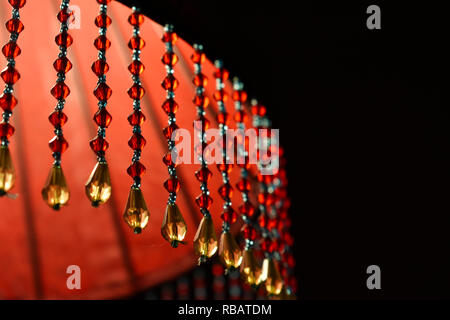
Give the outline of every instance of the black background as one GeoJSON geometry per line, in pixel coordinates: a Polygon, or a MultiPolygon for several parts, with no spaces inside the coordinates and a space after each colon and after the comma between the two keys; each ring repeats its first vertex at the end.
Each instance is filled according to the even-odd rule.
{"type": "Polygon", "coordinates": [[[409,1],[392,1],[388,4],[380,1],[243,1],[164,0],[160,1],[120,1],[129,5],[137,3],[150,18],[162,24],[173,23],[181,37],[192,43],[202,42],[210,59],[222,58],[233,76],[239,76],[244,82],[251,97],[256,97],[267,106],[275,128],[280,128],[281,139],[287,150],[291,196],[294,200],[291,213],[295,226],[299,299],[336,299],[449,298],[450,294],[450,212],[449,208],[450,180],[450,116],[447,96],[448,52],[446,48],[448,37],[446,10],[436,1],[426,1],[419,5],[409,1]],[[382,273],[382,291],[369,291],[366,287],[366,267],[372,264],[380,265],[382,273]],[[368,30],[366,26],[366,7],[374,3],[381,7],[382,30],[368,30]]]}

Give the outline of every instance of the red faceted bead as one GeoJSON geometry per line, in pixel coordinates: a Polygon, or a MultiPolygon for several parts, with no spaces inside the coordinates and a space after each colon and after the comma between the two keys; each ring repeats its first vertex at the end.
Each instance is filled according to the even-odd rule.
{"type": "Polygon", "coordinates": [[[96,88],[94,91],[94,95],[96,96],[99,101],[104,101],[108,100],[111,96],[112,95],[112,91],[109,86],[105,83],[100,83],[96,88]]]}
{"type": "Polygon", "coordinates": [[[234,91],[233,94],[233,99],[236,101],[240,101],[238,102],[245,103],[247,101],[247,97],[248,97],[246,92],[241,90],[239,91],[234,91]]]}
{"type": "Polygon", "coordinates": [[[176,193],[180,190],[181,186],[181,185],[178,179],[176,178],[169,178],[164,182],[164,186],[169,193],[176,193]]]}
{"type": "Polygon", "coordinates": [[[95,153],[104,152],[109,148],[109,144],[104,138],[100,137],[96,137],[96,138],[90,141],[90,146],[91,148],[95,153]]]}
{"type": "Polygon", "coordinates": [[[3,110],[8,112],[13,110],[17,104],[18,102],[16,98],[10,93],[2,93],[0,96],[0,106],[3,110]]]}
{"type": "Polygon", "coordinates": [[[203,167],[201,168],[195,172],[195,175],[197,179],[201,182],[208,183],[212,176],[212,172],[206,167],[203,167]]]}
{"type": "Polygon", "coordinates": [[[97,0],[97,3],[105,5],[109,4],[112,0],[97,0]]]}
{"type": "Polygon", "coordinates": [[[200,73],[195,76],[193,82],[197,87],[206,87],[208,82],[208,78],[203,74],[200,73]]]}
{"type": "Polygon", "coordinates": [[[26,4],[26,0],[9,0],[9,2],[14,8],[19,9],[23,7],[26,4]]]}
{"type": "Polygon", "coordinates": [[[14,133],[15,132],[15,128],[10,124],[5,122],[1,122],[0,125],[0,137],[9,139],[14,133]]]}
{"type": "Polygon", "coordinates": [[[231,199],[232,198],[234,191],[231,185],[229,184],[223,184],[218,190],[219,193],[223,200],[231,199]]]}
{"type": "Polygon", "coordinates": [[[163,42],[171,42],[173,45],[178,39],[178,37],[176,33],[174,32],[165,32],[162,38],[163,42]]]}
{"type": "Polygon", "coordinates": [[[243,110],[238,110],[240,111],[235,112],[234,116],[234,120],[239,123],[246,123],[248,119],[248,117],[245,111],[243,110]]]}
{"type": "Polygon", "coordinates": [[[140,111],[139,110],[135,110],[128,118],[130,125],[135,126],[140,126],[143,124],[146,119],[145,115],[140,111]]]}
{"type": "Polygon", "coordinates": [[[226,102],[228,100],[228,96],[226,92],[222,89],[221,90],[215,91],[214,94],[214,99],[217,101],[221,101],[226,102]]]}
{"type": "Polygon", "coordinates": [[[254,207],[251,203],[247,202],[244,203],[244,204],[239,207],[239,212],[243,215],[247,216],[247,217],[251,218],[255,215],[256,211],[254,207]]]}
{"type": "Polygon", "coordinates": [[[262,242],[261,243],[261,248],[263,252],[272,252],[269,249],[269,248],[271,244],[271,242],[270,238],[264,238],[262,242]]]}
{"type": "Polygon", "coordinates": [[[179,107],[179,106],[175,100],[171,99],[167,99],[163,104],[162,107],[166,114],[170,114],[171,113],[175,114],[178,111],[179,107]]]}
{"type": "Polygon", "coordinates": [[[172,158],[172,154],[173,153],[169,152],[165,154],[163,158],[163,163],[167,166],[172,166],[176,167],[179,163],[180,165],[181,159],[179,158],[175,159],[175,162],[172,158]]]}
{"type": "Polygon", "coordinates": [[[144,48],[145,46],[145,41],[139,36],[135,36],[131,38],[128,44],[128,47],[133,50],[140,50],[144,48]]]}
{"type": "Polygon", "coordinates": [[[146,168],[143,164],[138,161],[136,162],[134,162],[129,168],[128,166],[127,172],[132,178],[137,177],[141,177],[145,174],[146,170],[146,168]]]}
{"type": "Polygon", "coordinates": [[[20,34],[24,29],[24,26],[22,22],[18,19],[11,19],[6,22],[6,26],[7,30],[11,33],[16,33],[20,34]]]}
{"type": "Polygon", "coordinates": [[[128,145],[134,150],[142,150],[146,144],[146,140],[142,135],[138,133],[134,133],[133,135],[128,142],[128,145]]]}
{"type": "Polygon", "coordinates": [[[206,56],[203,52],[195,51],[191,57],[192,61],[197,64],[201,64],[205,61],[206,57],[206,56]]]}
{"type": "Polygon", "coordinates": [[[50,140],[49,144],[50,148],[53,152],[57,152],[61,154],[65,152],[67,150],[68,146],[68,144],[64,137],[60,136],[55,136],[54,138],[50,140]]]}
{"type": "Polygon", "coordinates": [[[70,94],[70,90],[68,86],[63,82],[59,82],[55,84],[55,85],[51,90],[51,94],[58,100],[66,99],[69,94],[70,94]]]}
{"type": "Polygon", "coordinates": [[[236,185],[237,189],[241,192],[249,192],[251,188],[251,184],[249,180],[244,178],[243,177],[236,185]]]}
{"type": "Polygon", "coordinates": [[[2,51],[3,55],[8,59],[15,58],[21,54],[21,50],[17,43],[11,41],[9,42],[3,46],[2,51]]]}
{"type": "Polygon", "coordinates": [[[210,127],[210,121],[206,118],[204,116],[200,116],[194,123],[194,129],[202,132],[208,130],[210,127]]]}
{"type": "Polygon", "coordinates": [[[227,209],[223,211],[221,215],[221,219],[225,222],[232,224],[236,222],[238,217],[236,212],[235,211],[232,207],[228,207],[227,209]]]}
{"type": "Polygon", "coordinates": [[[173,52],[167,52],[163,54],[162,61],[163,63],[172,67],[177,63],[179,59],[177,55],[173,52]]]}
{"type": "Polygon", "coordinates": [[[225,163],[220,163],[222,164],[217,164],[217,167],[220,172],[225,172],[229,174],[230,173],[231,173],[233,166],[233,164],[225,163]]]}
{"type": "Polygon", "coordinates": [[[216,119],[219,124],[227,125],[229,121],[229,114],[225,112],[224,112],[217,114],[217,115],[216,119]]]}
{"type": "Polygon", "coordinates": [[[202,194],[196,198],[196,202],[199,207],[201,208],[210,209],[211,206],[213,202],[213,199],[209,196],[205,194],[202,194]]]}
{"type": "Polygon", "coordinates": [[[105,74],[109,71],[109,66],[107,62],[103,60],[99,59],[92,63],[91,70],[99,77],[105,74]]]}
{"type": "Polygon", "coordinates": [[[53,63],[54,68],[57,72],[66,73],[71,70],[72,66],[72,64],[70,60],[66,57],[62,57],[55,60],[54,65],[53,63]]]}
{"type": "Polygon", "coordinates": [[[128,66],[128,70],[134,75],[140,75],[144,72],[145,68],[145,67],[143,63],[137,60],[135,60],[128,66]]]}
{"type": "Polygon", "coordinates": [[[95,19],[95,25],[99,28],[107,28],[112,22],[111,18],[106,14],[99,14],[95,19]]]}
{"type": "Polygon", "coordinates": [[[165,90],[174,91],[178,88],[179,83],[177,79],[171,74],[167,76],[166,77],[162,82],[162,86],[165,90]]]}
{"type": "Polygon", "coordinates": [[[262,117],[266,115],[266,111],[267,111],[265,106],[259,105],[254,105],[256,106],[252,106],[252,114],[255,115],[262,117]]]}
{"type": "Polygon", "coordinates": [[[196,95],[193,101],[196,106],[205,108],[208,107],[210,101],[208,97],[203,95],[200,96],[196,95]]]}
{"type": "Polygon", "coordinates": [[[144,15],[140,13],[136,12],[134,12],[129,16],[128,21],[129,23],[134,26],[139,26],[143,24],[144,20],[144,15]]]}
{"type": "Polygon", "coordinates": [[[68,117],[61,111],[55,111],[49,116],[49,120],[51,124],[55,127],[59,126],[60,127],[64,126],[67,122],[68,121],[68,117]]]}
{"type": "Polygon", "coordinates": [[[163,129],[163,133],[166,138],[166,139],[173,140],[172,137],[173,133],[179,128],[177,124],[173,123],[172,124],[163,129]]]}
{"type": "Polygon", "coordinates": [[[73,12],[70,11],[66,9],[64,10],[60,10],[58,14],[57,15],[57,19],[62,23],[66,23],[68,21],[69,17],[73,15],[73,12]]]}
{"type": "Polygon", "coordinates": [[[256,240],[257,234],[256,230],[251,226],[249,225],[245,225],[242,230],[244,235],[244,238],[247,239],[252,240],[252,241],[256,240]]]}
{"type": "Polygon", "coordinates": [[[94,45],[97,49],[98,50],[106,50],[110,48],[111,44],[110,40],[104,35],[99,35],[94,41],[94,45]]]}
{"type": "Polygon", "coordinates": [[[66,31],[63,31],[55,37],[55,41],[58,46],[68,47],[72,45],[73,43],[73,39],[71,35],[66,31]]]}
{"type": "Polygon", "coordinates": [[[0,74],[1,78],[3,79],[5,83],[11,85],[16,83],[20,78],[20,74],[14,67],[10,66],[9,66],[2,70],[2,71],[0,74]]]}
{"type": "Polygon", "coordinates": [[[112,116],[110,114],[106,109],[107,108],[102,108],[96,112],[93,119],[95,119],[94,120],[98,126],[108,128],[112,120],[112,116]]]}
{"type": "Polygon", "coordinates": [[[215,72],[214,73],[214,77],[220,79],[221,79],[222,82],[225,82],[229,77],[229,73],[226,69],[222,68],[218,69],[217,68],[215,72]]]}
{"type": "Polygon", "coordinates": [[[141,86],[139,84],[135,84],[128,90],[128,94],[131,99],[142,99],[145,93],[145,89],[141,86]]]}

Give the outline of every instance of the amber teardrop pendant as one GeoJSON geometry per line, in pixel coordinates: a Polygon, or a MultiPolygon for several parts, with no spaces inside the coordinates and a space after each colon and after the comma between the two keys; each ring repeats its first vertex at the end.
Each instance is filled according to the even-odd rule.
{"type": "Polygon", "coordinates": [[[202,219],[199,225],[198,229],[194,238],[194,249],[196,253],[199,257],[199,264],[206,262],[206,260],[214,255],[218,248],[217,243],[217,238],[216,233],[212,219],[210,215],[205,215],[202,219]]]}
{"type": "Polygon", "coordinates": [[[183,243],[187,230],[187,226],[185,221],[177,205],[175,204],[168,204],[165,213],[161,229],[161,233],[164,239],[170,243],[172,247],[176,248],[180,242],[183,243]]]}
{"type": "Polygon", "coordinates": [[[247,284],[253,287],[258,287],[261,281],[262,270],[257,261],[254,253],[253,249],[245,249],[242,253],[242,262],[240,267],[240,271],[241,277],[247,284]]]}
{"type": "Polygon", "coordinates": [[[262,275],[262,281],[264,281],[266,291],[269,296],[278,295],[280,294],[283,288],[283,281],[278,269],[276,262],[273,258],[265,258],[263,262],[262,275]]]}
{"type": "Polygon", "coordinates": [[[132,187],[130,191],[125,210],[123,217],[125,221],[135,234],[140,234],[145,227],[147,226],[149,218],[149,212],[142,192],[140,188],[132,187]]]}
{"type": "Polygon", "coordinates": [[[220,237],[219,248],[219,256],[222,263],[226,269],[226,272],[231,271],[229,270],[237,269],[240,265],[242,261],[242,256],[241,251],[232,234],[228,231],[222,233],[220,237]]]}
{"type": "Polygon", "coordinates": [[[60,165],[53,165],[51,169],[44,187],[42,190],[42,196],[45,201],[51,208],[55,210],[59,210],[62,206],[66,205],[70,197],[70,194],[63,171],[60,165]]]}
{"type": "Polygon", "coordinates": [[[1,146],[0,149],[0,196],[6,195],[13,187],[15,183],[15,178],[16,176],[9,148],[8,146],[1,146]]]}
{"type": "Polygon", "coordinates": [[[94,168],[86,184],[85,188],[86,194],[91,203],[93,207],[97,207],[102,204],[108,201],[111,195],[111,185],[109,169],[107,162],[98,162],[94,168]]]}

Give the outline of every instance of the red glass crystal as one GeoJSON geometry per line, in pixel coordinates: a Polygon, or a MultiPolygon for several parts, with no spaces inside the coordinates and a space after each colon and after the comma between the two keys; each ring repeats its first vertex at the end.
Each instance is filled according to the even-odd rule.
{"type": "Polygon", "coordinates": [[[15,68],[11,66],[7,66],[0,74],[1,77],[5,83],[11,85],[16,83],[20,78],[20,74],[15,68]]]}
{"type": "Polygon", "coordinates": [[[174,91],[178,88],[179,82],[171,73],[170,75],[166,76],[162,83],[162,87],[166,90],[174,91]]]}
{"type": "Polygon", "coordinates": [[[228,100],[228,96],[226,92],[222,89],[221,90],[215,91],[214,94],[214,99],[217,101],[221,101],[226,102],[228,100]]]}
{"type": "Polygon", "coordinates": [[[251,188],[251,184],[249,180],[244,178],[243,177],[236,185],[237,189],[241,192],[249,192],[251,188]]]}
{"type": "Polygon", "coordinates": [[[63,126],[67,123],[68,119],[67,115],[66,115],[61,111],[55,111],[49,116],[49,120],[51,124],[55,127],[60,126],[60,127],[63,126]]]}
{"type": "Polygon", "coordinates": [[[11,41],[9,42],[3,46],[2,51],[3,55],[8,59],[15,58],[21,54],[21,50],[17,43],[11,41]]]}
{"type": "Polygon", "coordinates": [[[247,217],[251,218],[255,215],[256,211],[254,206],[250,203],[248,202],[246,202],[239,207],[239,212],[243,215],[247,216],[247,217]]]}
{"type": "Polygon", "coordinates": [[[112,0],[97,0],[97,3],[105,5],[109,4],[112,0]]]}
{"type": "Polygon", "coordinates": [[[234,120],[237,122],[242,123],[246,123],[248,119],[248,117],[245,111],[244,110],[240,110],[236,112],[235,112],[234,116],[234,120]]]}
{"type": "Polygon", "coordinates": [[[134,12],[129,16],[128,21],[129,23],[134,26],[139,26],[143,24],[144,20],[145,19],[143,14],[136,12],[134,12]]]}
{"type": "Polygon", "coordinates": [[[224,199],[224,200],[231,199],[233,195],[234,191],[231,185],[229,184],[225,184],[218,188],[219,195],[224,199]]]}
{"type": "Polygon", "coordinates": [[[181,186],[181,185],[179,181],[177,178],[169,178],[164,182],[164,186],[168,192],[172,193],[176,193],[180,190],[181,186]]]}
{"type": "Polygon", "coordinates": [[[193,82],[197,87],[206,87],[208,83],[208,79],[205,75],[200,73],[195,76],[193,82]]]}
{"type": "Polygon", "coordinates": [[[97,98],[100,101],[104,101],[108,100],[111,96],[112,95],[112,91],[109,86],[105,83],[99,83],[94,91],[94,94],[97,98]]]}
{"type": "Polygon", "coordinates": [[[146,170],[146,168],[143,164],[138,161],[136,162],[134,162],[129,168],[128,166],[127,172],[132,178],[137,177],[141,177],[145,174],[146,170]]]}
{"type": "Polygon", "coordinates": [[[56,137],[52,138],[49,142],[50,149],[54,152],[63,153],[67,150],[68,146],[68,144],[64,137],[62,136],[54,136],[56,137]]]}
{"type": "Polygon", "coordinates": [[[134,133],[133,135],[128,142],[128,145],[134,150],[142,150],[146,144],[146,140],[142,135],[138,133],[134,133]]]}
{"type": "Polygon", "coordinates": [[[106,50],[110,48],[111,44],[110,40],[104,35],[99,35],[94,41],[94,45],[97,49],[98,50],[106,50]]]}
{"type": "Polygon", "coordinates": [[[18,101],[15,97],[15,96],[10,93],[2,93],[0,96],[0,106],[3,110],[8,112],[13,110],[17,104],[18,102],[18,101]]]}
{"type": "Polygon", "coordinates": [[[128,94],[131,99],[142,99],[145,93],[145,89],[143,87],[138,84],[134,84],[128,91],[128,94]]]}
{"type": "Polygon", "coordinates": [[[145,67],[143,63],[137,60],[135,60],[128,66],[128,70],[134,75],[140,75],[144,72],[145,68],[145,67]]]}
{"type": "Polygon", "coordinates": [[[54,65],[53,63],[54,68],[57,72],[66,73],[71,70],[72,66],[72,64],[70,60],[66,57],[62,57],[55,60],[54,65]]]}
{"type": "Polygon", "coordinates": [[[15,128],[10,124],[2,121],[0,124],[0,137],[9,139],[14,133],[15,132],[15,128]]]}
{"type": "Polygon", "coordinates": [[[6,26],[7,30],[11,33],[16,33],[20,34],[24,29],[24,26],[20,19],[11,19],[6,22],[6,26]]]}
{"type": "Polygon", "coordinates": [[[171,42],[173,45],[178,39],[178,37],[176,33],[174,32],[165,32],[162,37],[163,42],[171,42]]]}
{"type": "Polygon", "coordinates": [[[221,79],[222,82],[225,82],[229,77],[229,73],[226,69],[222,68],[218,69],[217,68],[215,72],[214,73],[214,77],[220,79],[221,79]]]}
{"type": "Polygon", "coordinates": [[[203,182],[208,183],[212,176],[212,172],[206,167],[203,167],[201,168],[195,172],[195,175],[197,179],[201,182],[203,182]]]}
{"type": "Polygon", "coordinates": [[[221,219],[225,222],[232,224],[236,222],[238,217],[236,212],[235,211],[232,207],[228,207],[227,209],[223,211],[221,215],[221,219]]]}
{"type": "Polygon", "coordinates": [[[111,18],[106,14],[99,14],[95,19],[95,25],[99,28],[107,28],[112,22],[111,18]]]}
{"type": "Polygon", "coordinates": [[[173,161],[174,159],[172,159],[172,154],[173,153],[169,152],[165,154],[163,158],[163,163],[167,166],[172,166],[176,167],[181,161],[181,160],[182,159],[178,158],[173,161]]]}
{"type": "Polygon", "coordinates": [[[99,77],[105,74],[109,71],[109,66],[107,62],[103,60],[99,59],[92,63],[91,70],[99,77]]]}
{"type": "Polygon", "coordinates": [[[51,93],[55,98],[56,99],[60,100],[62,99],[66,99],[69,94],[70,94],[70,90],[68,86],[63,82],[59,82],[55,84],[55,86],[51,89],[51,93]]]}
{"type": "Polygon", "coordinates": [[[175,114],[178,111],[179,107],[179,106],[175,100],[171,99],[167,99],[163,104],[162,107],[166,114],[173,113],[175,114]]]}
{"type": "Polygon", "coordinates": [[[90,141],[90,146],[91,148],[95,153],[104,152],[109,148],[109,144],[104,138],[100,137],[96,137],[96,138],[90,141]]]}
{"type": "Polygon", "coordinates": [[[140,111],[139,110],[135,110],[128,118],[130,125],[135,126],[140,126],[143,124],[146,119],[145,115],[140,111]]]}
{"type": "Polygon", "coordinates": [[[251,111],[252,109],[252,114],[255,115],[262,117],[266,115],[266,111],[267,111],[265,106],[261,105],[253,105],[251,111]]]}
{"type": "Polygon", "coordinates": [[[194,123],[194,129],[202,132],[208,130],[210,127],[210,121],[206,118],[204,116],[200,116],[199,119],[198,117],[194,123]]]}
{"type": "Polygon", "coordinates": [[[201,208],[210,209],[211,206],[213,202],[213,199],[209,196],[205,194],[202,194],[196,198],[196,202],[199,207],[201,208]]]}
{"type": "Polygon", "coordinates": [[[193,101],[196,106],[205,108],[208,107],[210,101],[208,97],[204,95],[202,95],[200,96],[196,95],[193,101]]]}
{"type": "Polygon", "coordinates": [[[241,103],[245,103],[247,101],[247,97],[248,97],[246,92],[241,90],[239,91],[234,91],[233,94],[233,99],[236,101],[240,101],[241,103]]]}
{"type": "Polygon", "coordinates": [[[229,114],[225,112],[226,113],[221,113],[217,114],[217,115],[216,119],[219,124],[227,125],[229,121],[229,114]]]}
{"type": "Polygon", "coordinates": [[[68,21],[69,17],[73,15],[73,12],[70,11],[66,9],[62,10],[60,10],[57,15],[57,19],[62,23],[66,23],[68,21]]]}
{"type": "Polygon", "coordinates": [[[55,41],[58,46],[62,46],[67,47],[71,46],[73,43],[73,39],[71,35],[66,31],[63,31],[55,37],[55,41]]]}
{"type": "Polygon", "coordinates": [[[93,119],[95,119],[94,120],[98,126],[108,128],[112,120],[112,116],[110,114],[106,109],[107,108],[102,108],[96,112],[93,119]]]}
{"type": "Polygon", "coordinates": [[[233,166],[233,164],[225,163],[220,163],[222,164],[217,164],[217,167],[220,172],[227,172],[228,174],[231,173],[233,166]]]}
{"type": "Polygon", "coordinates": [[[173,132],[177,130],[179,128],[177,124],[173,123],[172,124],[163,129],[163,133],[166,138],[170,140],[172,140],[172,136],[173,132]]]}
{"type": "Polygon", "coordinates": [[[195,51],[191,57],[192,61],[197,64],[201,64],[205,61],[206,57],[204,53],[203,52],[195,51]]]}
{"type": "Polygon", "coordinates": [[[128,44],[128,47],[133,50],[140,50],[144,48],[145,46],[145,41],[139,36],[135,36],[131,38],[128,44]]]}
{"type": "Polygon", "coordinates": [[[26,4],[26,0],[9,0],[9,2],[14,8],[19,9],[23,7],[26,4]]]}
{"type": "Polygon", "coordinates": [[[165,52],[162,58],[162,62],[165,64],[170,66],[173,67],[178,61],[179,60],[177,55],[173,52],[165,52]]]}
{"type": "Polygon", "coordinates": [[[245,225],[242,230],[244,235],[244,238],[247,239],[252,240],[252,241],[256,240],[257,236],[257,234],[256,229],[249,225],[245,225]]]}

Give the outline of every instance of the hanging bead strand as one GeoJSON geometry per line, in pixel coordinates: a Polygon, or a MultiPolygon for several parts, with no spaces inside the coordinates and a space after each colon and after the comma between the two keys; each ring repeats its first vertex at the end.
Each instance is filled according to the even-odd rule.
{"type": "Polygon", "coordinates": [[[145,46],[145,42],[140,41],[140,27],[144,21],[144,15],[140,13],[139,9],[133,6],[132,12],[128,19],[129,23],[133,26],[133,35],[128,45],[132,52],[132,61],[128,68],[132,75],[133,85],[128,91],[128,95],[133,101],[133,112],[128,118],[129,123],[133,128],[133,134],[128,143],[129,147],[133,150],[132,164],[127,170],[127,172],[133,180],[123,218],[136,235],[141,233],[148,223],[149,217],[149,213],[141,188],[141,179],[146,170],[145,166],[140,162],[142,150],[146,144],[146,140],[142,135],[141,126],[145,120],[145,116],[142,112],[141,107],[141,100],[145,94],[145,90],[142,85],[140,77],[144,70],[144,66],[140,60],[141,49],[145,46]]]}
{"type": "Polygon", "coordinates": [[[55,86],[51,89],[51,93],[58,102],[53,113],[49,117],[49,121],[54,127],[55,136],[50,140],[49,144],[54,160],[53,164],[42,192],[43,199],[53,210],[58,210],[68,202],[70,197],[70,192],[68,187],[66,181],[61,164],[61,156],[68,149],[68,144],[63,134],[62,126],[69,120],[63,111],[67,97],[70,93],[69,87],[65,84],[66,74],[72,68],[72,64],[67,57],[67,48],[72,45],[73,39],[68,32],[68,21],[71,15],[69,11],[69,0],[62,0],[57,18],[60,22],[60,33],[56,36],[55,41],[61,51],[53,65],[57,73],[57,78],[55,86]]]}
{"type": "Polygon", "coordinates": [[[0,97],[0,107],[3,109],[2,120],[0,124],[0,137],[1,141],[0,150],[0,197],[7,195],[10,190],[14,187],[16,175],[9,148],[10,139],[16,130],[10,123],[10,119],[12,115],[12,111],[16,106],[19,103],[14,95],[14,90],[13,85],[20,79],[20,75],[14,66],[16,65],[15,58],[21,54],[21,50],[17,43],[18,37],[25,27],[20,20],[20,15],[19,10],[26,4],[26,0],[8,0],[12,8],[12,18],[6,22],[6,28],[10,34],[9,40],[2,48],[2,52],[7,60],[7,67],[0,72],[1,77],[5,83],[5,87],[0,97]]]}
{"type": "Polygon", "coordinates": [[[204,262],[209,258],[213,256],[217,250],[217,238],[212,221],[211,214],[209,210],[212,204],[213,200],[210,196],[210,192],[208,187],[208,183],[212,176],[212,172],[208,168],[207,160],[204,156],[204,150],[206,146],[206,131],[210,127],[210,122],[205,116],[205,109],[208,105],[208,99],[205,94],[205,89],[208,79],[202,72],[202,64],[206,58],[201,45],[194,45],[195,50],[191,58],[194,64],[195,74],[193,82],[196,87],[195,94],[194,103],[197,107],[197,115],[198,117],[194,123],[195,130],[198,134],[198,144],[194,146],[195,150],[195,156],[198,156],[201,164],[201,168],[195,172],[195,176],[200,183],[201,194],[196,198],[196,202],[203,216],[194,239],[194,248],[196,253],[199,257],[199,264],[204,262]]]}
{"type": "Polygon", "coordinates": [[[112,117],[106,109],[108,99],[112,96],[112,91],[106,82],[106,74],[109,70],[109,66],[106,60],[106,50],[110,49],[111,43],[106,35],[108,26],[112,23],[111,19],[107,14],[108,5],[112,0],[97,0],[99,6],[99,14],[95,19],[95,24],[99,29],[99,35],[94,41],[94,45],[98,51],[98,59],[93,64],[91,68],[98,78],[97,86],[94,91],[94,95],[98,100],[98,110],[94,116],[94,120],[98,127],[97,135],[94,139],[90,141],[90,147],[97,156],[97,162],[89,177],[85,187],[86,194],[93,207],[97,207],[107,202],[111,195],[112,191],[108,164],[105,158],[105,151],[109,148],[109,144],[105,138],[106,130],[112,121],[112,117]]]}
{"type": "Polygon", "coordinates": [[[166,99],[162,106],[168,116],[168,126],[164,128],[163,133],[168,143],[168,153],[164,156],[163,161],[168,168],[169,178],[164,182],[164,186],[169,194],[167,205],[161,229],[161,233],[164,239],[168,241],[174,248],[178,247],[179,243],[183,243],[187,231],[187,227],[184,219],[176,203],[177,194],[181,187],[180,181],[178,179],[175,166],[177,162],[175,143],[171,136],[178,128],[175,115],[178,109],[178,105],[175,100],[175,91],[179,84],[178,80],[174,77],[174,66],[178,60],[173,47],[179,37],[175,34],[173,25],[167,24],[164,28],[162,39],[166,47],[166,51],[161,59],[166,68],[166,76],[162,83],[163,90],[166,90],[166,99]]]}

